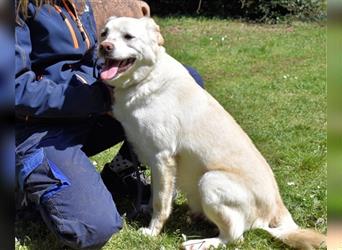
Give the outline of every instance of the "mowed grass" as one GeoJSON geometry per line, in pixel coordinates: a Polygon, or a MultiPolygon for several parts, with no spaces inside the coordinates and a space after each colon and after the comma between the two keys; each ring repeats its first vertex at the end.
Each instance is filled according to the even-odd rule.
{"type": "MultiPolygon", "coordinates": [[[[280,191],[286,205],[297,223],[303,227],[315,228],[321,232],[326,233],[326,206],[327,194],[326,171],[327,167],[326,160],[327,151],[326,134],[326,39],[325,25],[312,23],[294,23],[290,25],[261,25],[216,19],[174,18],[156,18],[164,37],[167,51],[182,63],[196,68],[205,80],[206,88],[234,117],[251,138],[270,164],[278,182],[280,191]]],[[[187,213],[186,201],[180,194],[175,203],[173,213],[160,236],[152,238],[142,236],[135,231],[142,226],[146,226],[146,222],[126,222],[123,230],[108,242],[103,249],[146,250],[177,249],[183,240],[182,233],[190,239],[214,236],[217,231],[213,226],[205,222],[190,222],[187,213]]],[[[16,244],[16,249],[61,249],[57,241],[46,229],[43,224],[27,223],[19,222],[16,227],[21,236],[16,244]]],[[[261,230],[253,230],[244,234],[244,242],[227,244],[227,249],[290,249],[261,230]]],[[[92,158],[100,170],[105,163],[111,160],[118,147],[114,147],[92,158]]]]}

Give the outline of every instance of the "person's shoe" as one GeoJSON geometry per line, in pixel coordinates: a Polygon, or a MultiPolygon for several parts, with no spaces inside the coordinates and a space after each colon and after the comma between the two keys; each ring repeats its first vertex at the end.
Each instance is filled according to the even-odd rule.
{"type": "Polygon", "coordinates": [[[125,199],[129,199],[139,203],[142,205],[147,203],[148,205],[151,194],[151,189],[150,184],[147,180],[144,174],[145,169],[140,166],[136,166],[131,162],[125,159],[118,153],[110,163],[106,163],[101,173],[102,179],[107,188],[111,193],[115,202],[117,203],[125,199]]]}

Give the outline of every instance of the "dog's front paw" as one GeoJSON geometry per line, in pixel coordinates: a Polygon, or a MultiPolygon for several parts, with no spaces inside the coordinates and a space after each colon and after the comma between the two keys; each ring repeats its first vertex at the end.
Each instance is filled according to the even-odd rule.
{"type": "Polygon", "coordinates": [[[150,228],[143,227],[142,229],[141,227],[138,231],[142,234],[146,236],[156,236],[156,235],[150,228]]]}

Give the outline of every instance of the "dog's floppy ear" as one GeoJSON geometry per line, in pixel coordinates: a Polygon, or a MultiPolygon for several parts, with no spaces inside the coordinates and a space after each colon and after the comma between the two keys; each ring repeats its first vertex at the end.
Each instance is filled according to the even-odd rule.
{"type": "Polygon", "coordinates": [[[142,17],[144,18],[140,18],[147,24],[148,29],[152,30],[157,36],[157,42],[159,46],[162,46],[164,43],[164,39],[161,34],[159,25],[157,25],[153,19],[149,17],[142,17]]]}

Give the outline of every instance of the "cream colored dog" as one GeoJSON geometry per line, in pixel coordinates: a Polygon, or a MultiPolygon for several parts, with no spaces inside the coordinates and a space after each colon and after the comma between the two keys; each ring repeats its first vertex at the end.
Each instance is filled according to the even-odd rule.
{"type": "Polygon", "coordinates": [[[292,247],[303,249],[319,248],[325,241],[325,236],[313,231],[299,228],[284,205],[271,169],[266,161],[243,130],[215,99],[198,85],[181,64],[167,54],[162,46],[163,40],[158,27],[151,18],[136,19],[124,17],[118,18],[113,17],[107,23],[101,35],[102,39],[99,50],[99,55],[106,60],[100,77],[108,84],[115,87],[114,96],[115,102],[113,110],[115,117],[122,123],[128,139],[133,146],[140,161],[151,167],[153,195],[153,213],[149,227],[140,230],[145,234],[154,236],[159,234],[171,212],[173,191],[176,185],[185,193],[190,207],[195,213],[202,213],[219,227],[219,237],[197,240],[190,240],[183,243],[183,249],[206,249],[240,239],[246,230],[257,228],[263,229],[292,247]]]}

